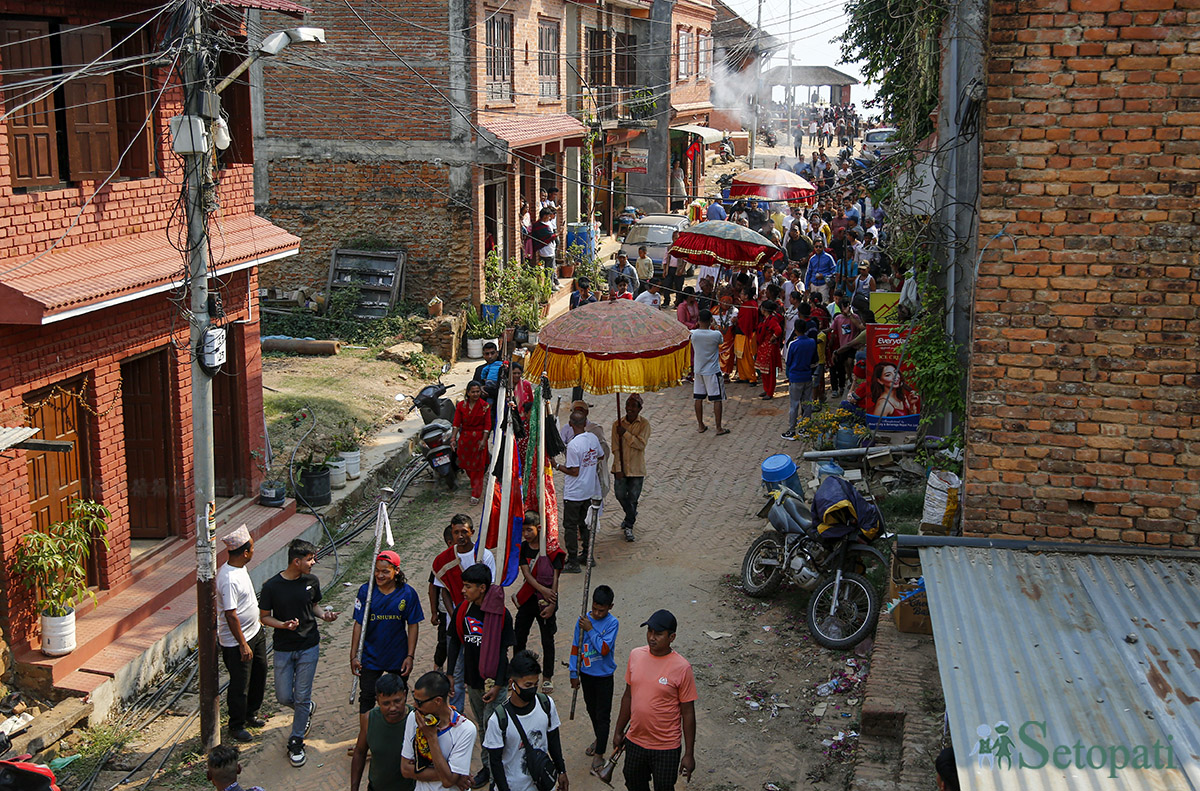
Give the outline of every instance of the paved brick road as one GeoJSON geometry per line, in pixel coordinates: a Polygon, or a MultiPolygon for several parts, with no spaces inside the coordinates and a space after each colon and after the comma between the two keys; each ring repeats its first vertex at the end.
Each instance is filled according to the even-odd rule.
{"type": "MultiPolygon", "coordinates": [[[[623,622],[618,648],[619,674],[630,649],[645,642],[639,623],[657,607],[671,608],[680,620],[680,634],[676,646],[685,657],[700,650],[703,629],[731,629],[714,598],[720,577],[738,570],[748,541],[760,531],[759,464],[766,455],[783,450],[797,452],[800,446],[779,440],[786,418],[786,389],[771,402],[758,399],[759,388],[733,384],[724,419],[733,433],[717,438],[706,404],[707,433],[697,433],[689,385],[646,396],[644,413],[654,429],[647,455],[648,475],[641,501],[637,542],[625,543],[618,530],[620,509],[610,494],[602,526],[592,584],[609,583],[617,593],[616,612],[623,622]]],[[[323,631],[323,652],[314,695],[318,708],[308,739],[308,765],[291,769],[284,752],[291,711],[271,718],[258,743],[245,749],[243,783],[293,791],[347,787],[350,766],[346,752],[357,732],[356,707],[347,702],[351,679],[347,660],[351,621],[346,616],[323,631]]],[[[721,748],[731,744],[724,718],[706,718],[705,686],[701,685],[697,739],[701,762],[694,788],[739,787],[739,765],[751,752],[725,755],[721,748]]],[[[423,597],[429,566],[451,513],[468,508],[465,494],[434,504],[432,521],[405,537],[404,569],[423,597]]],[[[582,753],[591,736],[581,700],[575,722],[565,722],[562,730],[573,789],[603,789],[602,783],[586,774],[590,759],[582,753]]],[[[566,575],[561,586],[563,606],[558,642],[559,658],[568,656],[573,618],[582,600],[583,576],[566,575]]],[[[615,416],[616,396],[593,397],[592,419],[607,427],[615,416]]],[[[431,668],[432,634],[423,627],[414,673],[431,668]]],[[[556,701],[565,718],[571,700],[565,668],[556,668],[556,701]]],[[[791,745],[761,743],[765,737],[751,735],[749,749],[787,755],[791,745]]],[[[328,599],[348,613],[352,589],[339,586],[328,599]]]]}

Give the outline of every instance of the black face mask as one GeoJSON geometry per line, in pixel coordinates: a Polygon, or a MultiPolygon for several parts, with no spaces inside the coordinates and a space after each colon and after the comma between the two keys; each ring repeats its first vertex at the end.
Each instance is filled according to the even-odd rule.
{"type": "Polygon", "coordinates": [[[528,688],[524,688],[514,685],[510,687],[510,696],[515,696],[524,703],[532,702],[536,697],[537,685],[528,688]]]}

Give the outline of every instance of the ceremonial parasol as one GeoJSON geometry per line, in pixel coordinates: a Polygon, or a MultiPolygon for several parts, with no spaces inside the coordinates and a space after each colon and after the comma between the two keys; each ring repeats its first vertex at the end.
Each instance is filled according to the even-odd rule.
{"type": "Polygon", "coordinates": [[[780,248],[764,236],[746,227],[724,220],[712,220],[694,225],[681,232],[671,247],[671,253],[687,259],[694,264],[746,268],[760,268],[781,254],[780,248]]]}
{"type": "Polygon", "coordinates": [[[615,300],[584,304],[549,323],[539,334],[539,341],[526,368],[527,377],[536,382],[544,371],[554,389],[580,386],[591,394],[650,392],[676,385],[686,373],[690,362],[690,333],[675,317],[630,300],[615,300]]]}
{"type": "MultiPolygon", "coordinates": [[[[545,376],[554,388],[579,387],[594,395],[649,392],[677,385],[691,364],[690,332],[675,318],[633,300],[613,300],[582,305],[551,322],[540,332],[538,345],[531,355],[526,371],[530,378],[545,376]]],[[[586,614],[590,601],[590,577],[599,521],[600,502],[594,499],[586,517],[590,534],[581,616],[586,614]]],[[[573,694],[570,717],[574,716],[577,689],[573,694]]],[[[617,395],[617,414],[620,419],[622,403],[617,395]]],[[[618,444],[624,470],[623,447],[618,444]]]]}
{"type": "Polygon", "coordinates": [[[763,169],[765,168],[746,170],[734,177],[729,195],[731,199],[741,197],[757,197],[772,201],[810,201],[817,193],[816,188],[804,178],[785,168],[763,169]]]}

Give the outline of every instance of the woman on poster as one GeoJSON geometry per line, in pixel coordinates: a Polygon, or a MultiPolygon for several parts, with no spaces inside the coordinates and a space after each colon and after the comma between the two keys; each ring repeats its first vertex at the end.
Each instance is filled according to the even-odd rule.
{"type": "Polygon", "coordinates": [[[890,362],[880,362],[874,368],[870,378],[869,405],[864,405],[868,413],[880,417],[893,417],[917,414],[919,410],[919,403],[915,392],[904,382],[897,364],[890,362]]]}

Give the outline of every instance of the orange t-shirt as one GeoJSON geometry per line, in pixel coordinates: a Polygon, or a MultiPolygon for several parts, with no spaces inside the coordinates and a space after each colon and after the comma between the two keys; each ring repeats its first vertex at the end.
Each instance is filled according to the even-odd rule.
{"type": "Polygon", "coordinates": [[[626,737],[642,748],[650,750],[669,750],[681,747],[682,721],[680,704],[694,701],[698,698],[691,666],[681,655],[674,651],[663,657],[652,656],[647,645],[631,650],[624,678],[631,691],[631,717],[626,737]]]}

